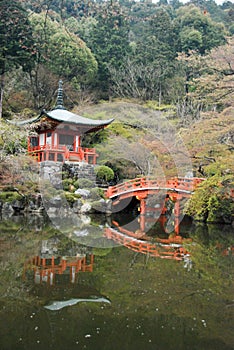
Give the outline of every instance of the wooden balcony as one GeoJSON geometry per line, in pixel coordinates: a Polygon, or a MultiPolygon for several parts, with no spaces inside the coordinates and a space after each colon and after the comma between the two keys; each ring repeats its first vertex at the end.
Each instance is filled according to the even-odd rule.
{"type": "Polygon", "coordinates": [[[78,151],[69,150],[66,146],[56,146],[48,144],[44,146],[28,146],[28,154],[34,158],[38,162],[49,161],[62,162],[69,161],[74,162],[78,162],[85,161],[86,163],[95,165],[97,156],[95,148],[81,148],[80,146],[78,151]]]}

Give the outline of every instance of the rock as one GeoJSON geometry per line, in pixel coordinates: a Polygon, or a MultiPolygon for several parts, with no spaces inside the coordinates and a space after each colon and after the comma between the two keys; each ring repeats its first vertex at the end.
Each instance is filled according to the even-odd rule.
{"type": "Polygon", "coordinates": [[[85,230],[75,230],[74,233],[76,236],[81,237],[87,236],[89,233],[87,229],[83,229],[85,230]]]}
{"type": "Polygon", "coordinates": [[[88,225],[91,224],[91,218],[89,216],[82,214],[80,217],[81,220],[84,225],[88,225]]]}
{"type": "Polygon", "coordinates": [[[80,211],[82,213],[86,213],[90,212],[92,207],[91,206],[89,203],[86,203],[82,205],[80,211]]]}
{"type": "Polygon", "coordinates": [[[112,213],[111,208],[111,201],[109,200],[105,201],[104,199],[100,199],[99,201],[96,201],[92,203],[92,209],[94,212],[103,213],[110,215],[112,213]]]}
{"type": "Polygon", "coordinates": [[[90,191],[86,189],[77,189],[75,192],[75,194],[77,194],[85,198],[89,197],[90,193],[90,191]]]}
{"type": "Polygon", "coordinates": [[[80,199],[76,200],[73,204],[73,212],[78,213],[79,213],[81,208],[83,204],[81,200],[80,199]]]}
{"type": "Polygon", "coordinates": [[[50,206],[58,208],[61,207],[62,203],[62,199],[61,197],[57,195],[58,196],[53,197],[50,199],[49,199],[48,203],[50,206]]]}
{"type": "Polygon", "coordinates": [[[6,202],[7,203],[3,203],[2,207],[2,211],[6,213],[7,212],[8,213],[12,213],[13,214],[14,213],[14,209],[12,207],[10,203],[6,202]]]}

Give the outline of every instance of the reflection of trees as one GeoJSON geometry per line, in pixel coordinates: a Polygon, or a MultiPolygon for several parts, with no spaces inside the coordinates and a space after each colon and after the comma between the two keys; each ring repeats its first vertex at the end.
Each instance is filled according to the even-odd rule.
{"type": "MultiPolygon", "coordinates": [[[[183,349],[186,335],[186,347],[193,349],[195,344],[201,349],[212,350],[216,348],[226,350],[231,348],[233,337],[231,319],[233,288],[231,277],[233,270],[233,261],[231,256],[222,256],[215,243],[230,244],[233,236],[231,228],[227,226],[225,234],[221,235],[222,228],[218,227],[213,232],[209,225],[207,231],[208,238],[204,244],[201,239],[202,231],[198,234],[194,226],[192,236],[196,243],[190,247],[195,265],[189,273],[182,264],[169,260],[149,258],[146,265],[144,256],[139,254],[130,267],[135,253],[122,247],[116,248],[104,255],[102,250],[95,248],[95,267],[92,274],[83,274],[78,284],[62,286],[63,293],[69,298],[84,297],[98,294],[107,296],[112,302],[111,307],[91,304],[83,304],[75,305],[53,318],[48,317],[49,310],[42,309],[41,305],[50,300],[58,300],[62,289],[56,285],[51,289],[27,281],[23,283],[21,278],[23,262],[41,249],[41,239],[49,239],[55,235],[55,230],[48,226],[36,234],[20,222],[12,222],[7,225],[8,232],[4,231],[5,242],[10,245],[6,250],[2,251],[0,267],[1,271],[0,299],[1,303],[0,315],[2,320],[0,329],[1,345],[6,348],[17,348],[16,342],[25,334],[24,343],[26,349],[32,348],[38,338],[42,348],[46,349],[51,342],[52,330],[55,347],[60,348],[64,341],[68,348],[72,348],[79,337],[79,346],[93,346],[87,341],[94,340],[96,348],[110,349],[114,343],[117,349],[125,349],[127,345],[145,349],[145,339],[150,340],[154,346],[163,342],[168,350],[174,349],[176,336],[176,347],[183,349]],[[95,331],[89,340],[83,336],[90,333],[90,325],[95,331]],[[125,337],[115,337],[117,329],[125,337]],[[7,336],[11,328],[11,337],[7,336]],[[100,334],[95,332],[100,327],[100,334]]],[[[69,251],[73,254],[76,243],[66,236],[61,234],[59,252],[69,251]]],[[[205,230],[200,225],[199,230],[205,230]]]]}

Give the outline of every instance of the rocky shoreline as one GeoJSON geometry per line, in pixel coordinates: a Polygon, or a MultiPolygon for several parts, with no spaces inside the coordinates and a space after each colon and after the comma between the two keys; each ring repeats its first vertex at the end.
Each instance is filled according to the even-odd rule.
{"type": "Polygon", "coordinates": [[[44,198],[42,194],[36,194],[28,196],[21,196],[21,199],[17,194],[17,198],[12,200],[5,200],[7,201],[0,200],[0,212],[8,215],[38,213],[45,213],[45,212],[49,215],[64,215],[64,213],[69,213],[71,212],[79,214],[84,214],[101,213],[107,215],[111,215],[112,211],[111,210],[112,205],[111,200],[106,200],[102,198],[95,200],[89,197],[90,190],[79,190],[79,198],[75,199],[72,203],[67,200],[64,194],[58,194],[49,198],[44,198]]]}

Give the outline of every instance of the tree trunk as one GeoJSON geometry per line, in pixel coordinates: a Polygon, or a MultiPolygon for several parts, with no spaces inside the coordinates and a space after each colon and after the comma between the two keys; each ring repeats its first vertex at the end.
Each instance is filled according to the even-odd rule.
{"type": "Polygon", "coordinates": [[[162,95],[161,82],[159,82],[159,97],[158,102],[160,108],[161,105],[162,95]]]}
{"type": "Polygon", "coordinates": [[[0,120],[2,117],[3,101],[4,88],[5,80],[5,72],[3,71],[1,75],[0,86],[0,120]]]}

